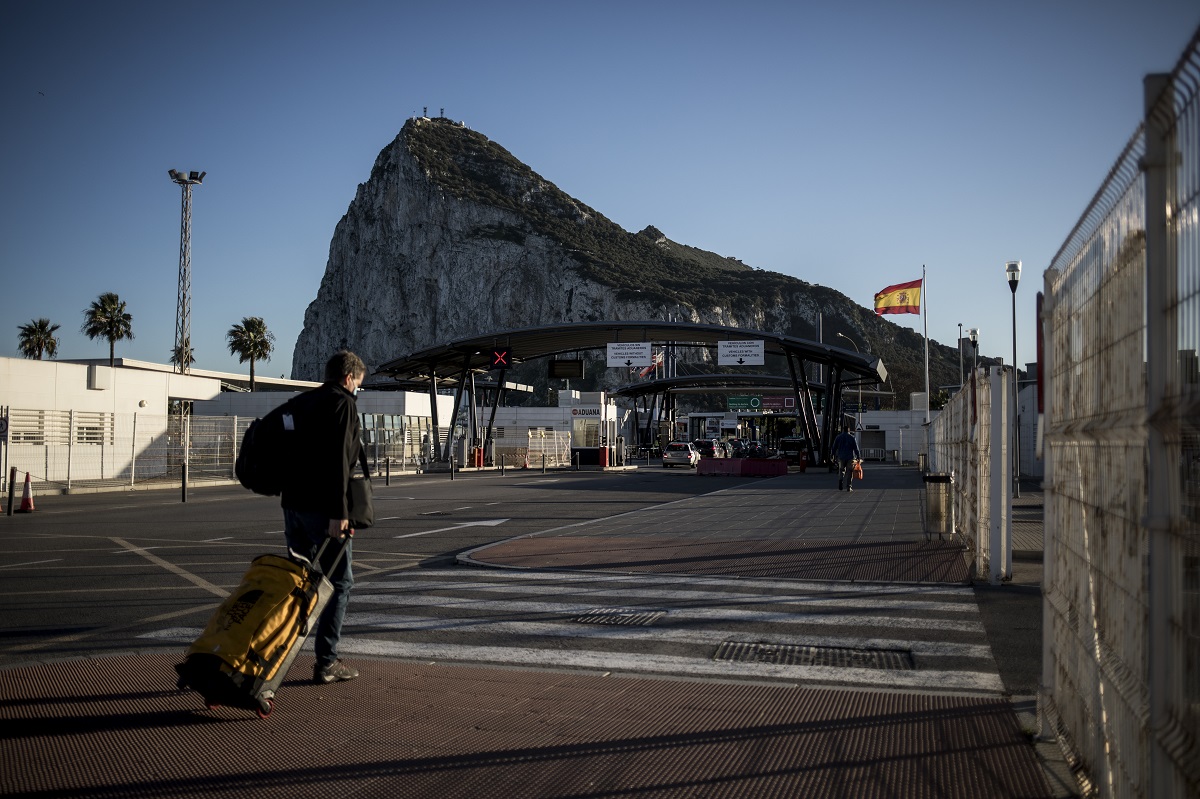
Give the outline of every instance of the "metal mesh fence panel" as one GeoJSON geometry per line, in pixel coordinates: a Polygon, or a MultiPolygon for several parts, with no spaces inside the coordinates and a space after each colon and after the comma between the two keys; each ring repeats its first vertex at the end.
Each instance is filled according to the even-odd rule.
{"type": "Polygon", "coordinates": [[[1152,76],[1147,83],[1148,121],[1134,136],[1046,273],[1045,336],[1045,660],[1042,717],[1059,736],[1091,792],[1104,796],[1195,796],[1200,790],[1200,531],[1197,507],[1197,475],[1200,470],[1200,404],[1195,365],[1200,343],[1200,128],[1197,117],[1200,58],[1196,38],[1171,77],[1152,76]]]}

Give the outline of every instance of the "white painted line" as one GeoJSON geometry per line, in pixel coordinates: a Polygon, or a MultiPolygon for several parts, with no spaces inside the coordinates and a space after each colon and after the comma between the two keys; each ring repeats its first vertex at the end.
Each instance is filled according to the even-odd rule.
{"type": "Polygon", "coordinates": [[[676,656],[503,647],[394,642],[343,637],[339,645],[339,653],[432,660],[462,661],[545,667],[550,666],[631,673],[683,674],[690,677],[701,676],[723,679],[775,679],[849,685],[868,685],[874,688],[960,690],[994,693],[1002,693],[1005,687],[997,674],[985,672],[933,670],[896,670],[817,666],[796,666],[723,662],[676,656]]]}
{"type": "Polygon", "coordinates": [[[476,526],[482,526],[493,527],[508,521],[509,519],[504,519],[484,520],[458,523],[450,527],[442,528],[414,533],[395,536],[395,538],[399,539],[415,537],[456,530],[462,528],[476,526]]]}
{"type": "Polygon", "coordinates": [[[198,576],[193,574],[150,553],[144,549],[135,546],[121,538],[113,537],[109,539],[131,552],[139,555],[149,561],[209,592],[223,599],[228,596],[230,592],[211,583],[198,576]]]}
{"type": "MultiPolygon", "coordinates": [[[[728,624],[779,624],[833,626],[846,627],[850,626],[900,630],[935,630],[984,635],[982,622],[974,620],[955,620],[880,616],[872,613],[865,614],[789,612],[760,612],[714,608],[670,608],[672,618],[678,622],[704,622],[728,624]]],[[[471,598],[404,594],[368,594],[354,597],[354,603],[406,607],[439,607],[462,611],[474,611],[492,615],[537,614],[579,615],[594,609],[597,603],[571,603],[506,601],[491,597],[471,598]]],[[[632,599],[637,594],[628,594],[626,600],[632,599]]]]}
{"type": "MultiPolygon", "coordinates": [[[[944,670],[898,670],[728,662],[680,656],[602,652],[586,650],[566,650],[387,641],[342,636],[338,653],[438,661],[488,663],[537,667],[573,668],[604,671],[682,675],[720,679],[771,679],[844,685],[865,685],[879,689],[964,690],[999,694],[1005,689],[997,673],[985,671],[944,670]]],[[[201,632],[200,628],[172,628],[138,636],[142,638],[185,643],[191,641],[201,632]]],[[[313,645],[310,638],[305,647],[313,645]]]]}
{"type": "Polygon", "coordinates": [[[516,585],[509,583],[485,581],[473,582],[426,582],[419,579],[405,580],[401,586],[391,586],[405,592],[464,590],[524,595],[574,596],[589,600],[610,597],[627,600],[633,596],[641,600],[693,604],[698,601],[725,606],[754,605],[793,606],[799,614],[810,608],[848,608],[864,610],[873,609],[919,613],[936,612],[977,614],[978,610],[973,600],[947,602],[913,599],[905,595],[880,592],[864,597],[835,596],[836,590],[813,595],[701,591],[678,589],[635,588],[614,586],[610,589],[591,587],[582,589],[566,585],[516,585]]]}
{"type": "MultiPolygon", "coordinates": [[[[10,648],[7,652],[27,652],[47,648],[66,643],[71,643],[90,638],[107,638],[114,632],[135,627],[139,625],[164,621],[201,612],[210,612],[216,608],[217,604],[209,604],[170,612],[137,620],[126,624],[115,625],[82,633],[43,640],[10,648]]],[[[201,633],[201,628],[195,628],[195,634],[183,643],[189,643],[201,633]]]]}
{"type": "MultiPolygon", "coordinates": [[[[745,629],[670,628],[671,615],[649,626],[586,624],[569,621],[498,621],[492,618],[407,616],[378,613],[355,613],[353,603],[344,623],[348,626],[413,633],[464,632],[503,635],[580,639],[627,640],[717,645],[728,640],[739,640],[748,637],[745,629]]],[[[993,662],[991,647],[986,644],[967,644],[938,641],[916,641],[855,636],[831,636],[772,634],[765,636],[755,634],[755,642],[780,645],[873,649],[908,650],[921,657],[963,657],[993,662]]]]}
{"type": "MultiPolygon", "coordinates": [[[[643,573],[618,574],[575,571],[488,570],[487,580],[534,583],[541,582],[568,585],[639,582],[657,586],[678,585],[690,588],[725,588],[750,589],[764,593],[777,592],[802,592],[846,594],[859,593],[873,595],[897,594],[910,595],[946,595],[974,603],[974,591],[970,586],[938,584],[896,584],[826,581],[785,580],[758,578],[723,578],[700,575],[684,576],[643,573]]],[[[421,571],[420,578],[438,579],[449,578],[465,588],[475,583],[466,579],[463,570],[430,569],[421,571]]]]}
{"type": "Polygon", "coordinates": [[[4,565],[0,567],[0,569],[16,568],[21,567],[62,561],[63,559],[59,558],[45,560],[35,561],[4,565]]]}

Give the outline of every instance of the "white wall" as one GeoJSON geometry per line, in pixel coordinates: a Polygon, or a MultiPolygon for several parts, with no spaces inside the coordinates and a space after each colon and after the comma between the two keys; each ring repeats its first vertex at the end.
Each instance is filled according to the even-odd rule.
{"type": "Polygon", "coordinates": [[[164,373],[67,363],[0,357],[0,405],[18,409],[102,412],[122,414],[139,412],[164,415],[168,413],[170,399],[208,400],[220,394],[220,381],[215,379],[164,373]],[[89,368],[95,368],[95,384],[101,388],[89,388],[89,368]]]}
{"type": "MultiPolygon", "coordinates": [[[[231,416],[259,418],[301,392],[226,392],[208,401],[193,403],[193,414],[201,416],[231,416]]],[[[431,405],[428,393],[412,392],[369,391],[360,393],[357,398],[357,408],[360,413],[400,415],[431,417],[431,405]]],[[[449,425],[453,404],[453,396],[438,395],[439,423],[443,426],[449,425]]]]}

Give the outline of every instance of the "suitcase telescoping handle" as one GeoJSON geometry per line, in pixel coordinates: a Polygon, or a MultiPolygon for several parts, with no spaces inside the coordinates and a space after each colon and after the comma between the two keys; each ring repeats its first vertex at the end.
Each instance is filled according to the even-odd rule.
{"type": "Polygon", "coordinates": [[[335,569],[343,556],[353,536],[353,529],[347,531],[347,534],[337,541],[338,551],[332,562],[326,568],[322,562],[322,557],[327,547],[333,539],[326,537],[321,544],[314,556],[312,560],[313,565],[323,574],[329,574],[335,569]]]}

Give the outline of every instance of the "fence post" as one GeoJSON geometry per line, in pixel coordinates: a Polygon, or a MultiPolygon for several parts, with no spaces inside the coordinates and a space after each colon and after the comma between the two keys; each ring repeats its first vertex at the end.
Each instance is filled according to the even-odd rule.
{"type": "Polygon", "coordinates": [[[1180,482],[1180,406],[1170,407],[1172,388],[1181,396],[1180,387],[1173,384],[1179,362],[1182,336],[1178,331],[1178,310],[1183,301],[1179,295],[1177,253],[1166,211],[1180,201],[1172,195],[1168,173],[1197,154],[1195,150],[1179,153],[1172,129],[1177,123],[1173,88],[1170,74],[1155,74],[1144,78],[1145,140],[1144,170],[1145,180],[1147,409],[1147,498],[1144,525],[1148,534],[1148,612],[1147,651],[1153,653],[1148,670],[1150,796],[1172,796],[1183,789],[1180,769],[1164,745],[1175,723],[1172,708],[1187,695],[1182,688],[1185,671],[1184,648],[1173,641],[1171,617],[1180,618],[1185,608],[1176,609],[1175,598],[1180,595],[1181,556],[1171,530],[1175,506],[1171,498],[1182,496],[1180,482]]]}
{"type": "Polygon", "coordinates": [[[181,432],[182,455],[181,484],[181,502],[187,503],[188,476],[190,449],[190,415],[183,410],[181,404],[181,424],[180,428],[181,432]]]}
{"type": "Polygon", "coordinates": [[[68,413],[67,457],[67,479],[66,481],[68,493],[71,489],[72,485],[73,446],[75,430],[75,412],[73,408],[68,413]]]}
{"type": "Polygon", "coordinates": [[[131,442],[130,482],[130,486],[132,489],[135,485],[136,458],[137,450],[137,414],[136,410],[133,415],[131,442]]]}
{"type": "Polygon", "coordinates": [[[1006,539],[1007,508],[1011,500],[1011,471],[1008,467],[1010,454],[1007,434],[1008,396],[1004,382],[1006,373],[1002,366],[990,370],[990,492],[988,562],[990,584],[996,585],[1008,576],[1004,572],[1004,551],[1006,539]]]}

